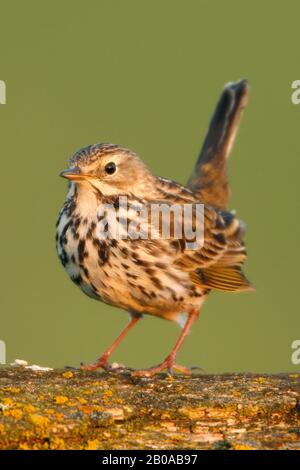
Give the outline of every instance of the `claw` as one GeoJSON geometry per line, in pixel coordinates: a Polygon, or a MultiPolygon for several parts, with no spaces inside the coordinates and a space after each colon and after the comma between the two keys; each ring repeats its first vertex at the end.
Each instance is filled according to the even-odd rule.
{"type": "Polygon", "coordinates": [[[192,371],[197,370],[203,372],[201,373],[206,373],[205,369],[204,369],[201,367],[197,365],[193,365],[195,366],[191,366],[190,369],[192,371]]]}
{"type": "Polygon", "coordinates": [[[113,370],[108,362],[96,361],[95,363],[87,364],[80,363],[80,370],[91,371],[101,368],[105,370],[105,371],[109,371],[113,370]]]}
{"type": "Polygon", "coordinates": [[[166,369],[169,376],[173,376],[175,370],[182,374],[187,375],[191,375],[192,371],[192,369],[188,367],[182,366],[173,362],[173,361],[168,358],[160,364],[156,366],[146,369],[142,369],[134,370],[132,373],[133,376],[140,377],[152,377],[166,369]]]}
{"type": "Polygon", "coordinates": [[[174,369],[181,373],[182,374],[187,375],[191,375],[192,371],[192,368],[184,366],[178,365],[179,364],[175,364],[173,365],[173,369],[174,369]]]}

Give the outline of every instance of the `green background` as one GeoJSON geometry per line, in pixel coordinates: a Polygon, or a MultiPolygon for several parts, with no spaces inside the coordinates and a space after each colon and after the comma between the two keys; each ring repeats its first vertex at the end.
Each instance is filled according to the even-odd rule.
{"type": "MultiPolygon", "coordinates": [[[[233,194],[231,205],[248,224],[247,242],[249,257],[245,270],[257,289],[255,293],[233,294],[214,293],[208,298],[198,322],[179,355],[179,361],[187,365],[200,364],[207,372],[244,371],[296,371],[300,368],[291,363],[291,341],[300,338],[299,293],[299,175],[300,171],[299,140],[300,106],[291,104],[291,83],[299,77],[299,1],[261,2],[178,0],[77,1],[65,0],[46,2],[0,0],[0,79],[5,80],[7,88],[7,105],[0,105],[1,217],[1,321],[0,338],[6,342],[8,362],[18,358],[49,366],[78,365],[80,361],[93,361],[113,339],[127,321],[127,314],[121,310],[90,300],[68,278],[57,259],[54,242],[56,219],[66,193],[66,182],[58,176],[70,155],[81,146],[100,141],[112,141],[136,150],[155,173],[186,183],[205,134],[210,116],[223,85],[229,81],[248,77],[251,87],[251,96],[230,161],[230,176],[233,194]]],[[[113,356],[113,360],[135,367],[146,367],[159,362],[166,354],[179,333],[178,325],[148,317],[135,328],[113,356]]]]}

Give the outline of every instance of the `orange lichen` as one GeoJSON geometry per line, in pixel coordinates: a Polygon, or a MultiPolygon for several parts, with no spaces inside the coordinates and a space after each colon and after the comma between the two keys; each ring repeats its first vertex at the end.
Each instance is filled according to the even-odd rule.
{"type": "Polygon", "coordinates": [[[56,421],[60,422],[64,420],[65,417],[63,413],[55,413],[55,417],[56,421]]]}
{"type": "Polygon", "coordinates": [[[100,442],[96,439],[94,440],[88,440],[87,445],[86,444],[85,450],[97,450],[99,448],[100,442]]]}
{"type": "Polygon", "coordinates": [[[90,406],[83,405],[79,405],[78,409],[80,409],[78,410],[85,414],[88,414],[94,411],[94,408],[90,406]]]}

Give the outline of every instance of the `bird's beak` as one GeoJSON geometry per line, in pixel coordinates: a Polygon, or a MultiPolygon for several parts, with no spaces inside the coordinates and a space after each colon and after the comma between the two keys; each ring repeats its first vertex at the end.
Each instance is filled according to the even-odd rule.
{"type": "Polygon", "coordinates": [[[65,170],[63,170],[60,174],[60,176],[65,178],[69,180],[79,180],[86,179],[92,175],[88,175],[81,172],[80,168],[76,167],[72,167],[65,170]]]}

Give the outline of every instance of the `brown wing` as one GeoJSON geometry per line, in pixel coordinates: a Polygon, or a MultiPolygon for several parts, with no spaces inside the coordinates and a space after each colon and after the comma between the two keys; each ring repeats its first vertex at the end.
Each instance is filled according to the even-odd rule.
{"type": "MultiPolygon", "coordinates": [[[[163,184],[164,188],[164,195],[160,192],[161,199],[157,200],[151,200],[151,204],[156,204],[161,207],[166,206],[169,210],[167,222],[170,220],[170,230],[168,234],[169,239],[165,241],[170,247],[174,254],[174,263],[182,269],[189,271],[214,265],[222,266],[241,265],[246,257],[245,248],[241,240],[243,228],[240,221],[236,218],[234,214],[216,209],[212,207],[198,202],[193,195],[180,185],[165,179],[163,184]],[[201,244],[197,243],[195,235],[197,226],[202,231],[201,244]],[[172,206],[177,210],[171,211],[172,206]],[[171,188],[167,188],[168,184],[171,188]]],[[[160,236],[165,239],[162,235],[163,231],[163,218],[160,216],[159,226],[160,236]]]]}
{"type": "MultiPolygon", "coordinates": [[[[209,206],[204,206],[203,220],[204,224],[203,242],[202,246],[198,249],[194,247],[190,248],[190,239],[183,235],[181,242],[181,252],[175,262],[177,265],[182,267],[190,265],[193,267],[208,267],[212,265],[222,267],[226,267],[234,265],[241,266],[246,258],[246,251],[242,238],[244,230],[244,225],[236,218],[234,213],[215,210],[209,206]]],[[[193,220],[184,222],[196,226],[195,216],[196,209],[193,214],[193,220]]]]}
{"type": "Polygon", "coordinates": [[[174,205],[180,208],[179,214],[170,213],[171,226],[169,239],[164,240],[165,250],[173,252],[174,265],[184,271],[189,272],[192,283],[203,287],[224,290],[247,290],[251,287],[241,270],[241,266],[246,258],[245,246],[242,240],[244,232],[244,224],[231,212],[224,211],[206,204],[203,206],[195,195],[189,190],[176,182],[167,179],[157,178],[157,200],[150,203],[164,204],[168,206],[174,205]],[[179,216],[181,227],[191,226],[194,231],[198,221],[196,216],[199,207],[203,207],[203,244],[198,247],[194,239],[188,238],[183,230],[181,236],[176,235],[175,227],[179,216]],[[193,209],[187,213],[182,209],[188,205],[193,209]]]}
{"type": "Polygon", "coordinates": [[[205,288],[210,288],[223,291],[233,291],[252,290],[252,286],[243,273],[241,267],[246,258],[246,252],[242,237],[243,227],[234,214],[216,211],[205,205],[204,216],[204,241],[203,246],[199,249],[193,250],[187,249],[187,239],[180,240],[181,253],[178,252],[178,256],[174,263],[183,270],[188,271],[193,284],[205,288]]]}

